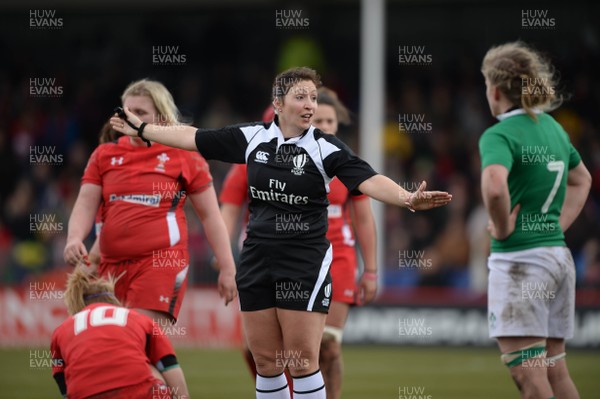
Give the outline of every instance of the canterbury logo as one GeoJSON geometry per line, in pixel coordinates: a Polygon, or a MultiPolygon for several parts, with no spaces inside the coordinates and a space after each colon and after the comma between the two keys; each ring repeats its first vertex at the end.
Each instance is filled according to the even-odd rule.
{"type": "Polygon", "coordinates": [[[255,156],[255,162],[264,163],[265,165],[268,161],[269,155],[270,154],[264,151],[258,151],[255,156]]]}

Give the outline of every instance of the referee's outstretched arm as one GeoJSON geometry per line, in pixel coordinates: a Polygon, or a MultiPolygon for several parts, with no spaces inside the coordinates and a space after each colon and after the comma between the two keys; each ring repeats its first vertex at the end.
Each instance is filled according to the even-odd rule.
{"type": "Polygon", "coordinates": [[[195,135],[198,129],[195,127],[181,124],[173,125],[142,124],[140,119],[126,107],[124,110],[128,120],[126,121],[116,116],[111,117],[110,123],[113,129],[128,136],[143,136],[144,139],[159,143],[168,146],[182,149],[190,151],[197,151],[195,140],[195,135]],[[133,129],[131,125],[136,126],[137,130],[133,129]]]}
{"type": "Polygon", "coordinates": [[[425,210],[446,205],[451,201],[452,195],[446,192],[438,191],[425,191],[426,183],[424,180],[417,190],[411,193],[403,188],[388,177],[379,174],[371,177],[360,184],[358,188],[362,193],[382,202],[392,205],[406,207],[412,211],[419,210],[425,210]]]}
{"type": "MultiPolygon", "coordinates": [[[[413,193],[407,191],[388,177],[381,175],[375,175],[361,183],[358,188],[363,193],[373,198],[388,204],[405,207],[412,211],[419,210],[425,210],[446,205],[451,201],[452,196],[446,192],[436,191],[425,191],[426,183],[422,182],[419,188],[413,193]]],[[[127,108],[124,108],[128,120],[123,120],[115,114],[110,121],[113,129],[129,136],[138,136],[144,139],[172,147],[193,151],[197,150],[196,140],[195,140],[198,129],[192,126],[182,125],[165,125],[143,124],[140,119],[127,108]]]]}

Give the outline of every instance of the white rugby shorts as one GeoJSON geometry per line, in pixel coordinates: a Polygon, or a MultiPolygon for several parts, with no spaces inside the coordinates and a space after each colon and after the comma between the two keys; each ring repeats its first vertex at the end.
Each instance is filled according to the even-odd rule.
{"type": "Polygon", "coordinates": [[[520,251],[492,253],[488,260],[489,275],[488,280],[488,324],[490,337],[522,337],[526,336],[567,339],[573,337],[575,297],[575,266],[570,250],[566,247],[539,247],[520,251]]]}

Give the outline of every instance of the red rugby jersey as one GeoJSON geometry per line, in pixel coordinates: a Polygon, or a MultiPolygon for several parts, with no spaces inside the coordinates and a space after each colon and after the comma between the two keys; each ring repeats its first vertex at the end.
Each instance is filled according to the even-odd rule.
{"type": "Polygon", "coordinates": [[[328,220],[329,226],[326,236],[334,248],[343,246],[350,247],[354,247],[355,243],[350,216],[349,202],[351,198],[353,200],[363,200],[369,197],[363,194],[355,196],[350,194],[348,190],[339,179],[335,178],[330,182],[330,191],[328,194],[328,199],[330,203],[328,207],[328,220]]]}
{"type": "Polygon", "coordinates": [[[152,319],[133,310],[104,303],[95,303],[88,306],[62,323],[52,334],[51,351],[53,362],[53,374],[64,372],[69,399],[78,399],[110,390],[141,383],[152,376],[148,365],[155,365],[165,356],[175,354],[168,338],[164,335],[159,325],[154,325],[152,319]]]}
{"type": "Polygon", "coordinates": [[[196,152],[190,152],[153,143],[151,147],[133,145],[128,137],[122,137],[116,142],[102,144],[92,153],[82,179],[82,184],[90,183],[102,186],[103,207],[101,219],[103,223],[100,238],[100,246],[103,261],[114,262],[152,255],[153,251],[169,248],[178,249],[185,249],[187,245],[187,227],[183,207],[186,195],[200,192],[209,187],[212,180],[207,162],[196,152]]]}
{"type": "Polygon", "coordinates": [[[247,200],[248,185],[247,180],[247,164],[234,164],[230,169],[224,181],[221,191],[219,195],[219,200],[222,202],[242,206],[247,200]]]}

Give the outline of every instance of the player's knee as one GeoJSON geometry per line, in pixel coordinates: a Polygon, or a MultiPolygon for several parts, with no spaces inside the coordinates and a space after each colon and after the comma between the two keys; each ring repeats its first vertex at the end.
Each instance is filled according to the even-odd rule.
{"type": "Polygon", "coordinates": [[[525,368],[521,365],[510,368],[510,372],[511,376],[516,386],[520,392],[522,399],[535,399],[540,398],[540,391],[544,389],[543,387],[548,384],[547,376],[546,376],[544,368],[531,369],[525,368]]]}
{"type": "Polygon", "coordinates": [[[270,351],[258,351],[252,353],[254,360],[257,372],[262,375],[273,375],[281,373],[283,371],[284,365],[280,364],[277,360],[274,352],[270,351]]]}
{"type": "Polygon", "coordinates": [[[570,378],[566,364],[565,358],[566,358],[565,344],[564,339],[549,338],[547,341],[547,362],[548,366],[547,371],[548,378],[551,384],[556,384],[565,379],[570,378]]]}
{"type": "Polygon", "coordinates": [[[296,349],[287,349],[282,352],[282,356],[278,356],[276,363],[281,364],[288,369],[291,375],[294,376],[305,375],[319,368],[319,352],[318,348],[299,347],[296,349]]]}
{"type": "Polygon", "coordinates": [[[567,353],[563,352],[552,356],[547,357],[547,365],[548,363],[547,372],[548,378],[551,384],[555,385],[554,384],[563,380],[570,377],[565,360],[566,354],[567,353]]]}
{"type": "Polygon", "coordinates": [[[541,340],[514,351],[502,354],[501,359],[505,365],[509,368],[510,374],[518,389],[522,392],[522,396],[526,397],[530,385],[535,383],[535,371],[541,371],[545,370],[545,356],[546,340],[541,340]]]}
{"type": "Polygon", "coordinates": [[[341,355],[341,344],[335,336],[331,334],[326,331],[323,336],[321,343],[320,354],[320,358],[321,362],[327,362],[327,363],[337,360],[341,355]]]}
{"type": "Polygon", "coordinates": [[[527,383],[529,382],[526,377],[521,366],[514,366],[516,367],[511,367],[509,370],[512,378],[519,391],[523,392],[527,390],[527,383]]]}

